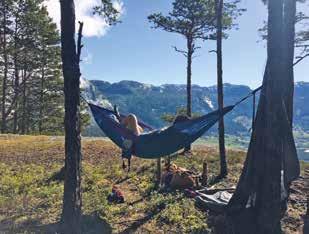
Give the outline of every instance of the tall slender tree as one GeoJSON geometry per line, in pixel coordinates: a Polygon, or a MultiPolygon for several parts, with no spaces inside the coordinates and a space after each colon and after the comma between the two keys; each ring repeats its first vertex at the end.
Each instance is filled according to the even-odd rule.
{"type": "MultiPolygon", "coordinates": [[[[79,65],[82,47],[81,43],[83,23],[80,23],[78,35],[78,41],[77,46],[75,40],[75,9],[74,0],[60,0],[61,16],[61,47],[62,67],[64,80],[65,112],[64,126],[65,130],[65,178],[64,183],[63,206],[61,220],[61,232],[76,234],[81,233],[81,208],[82,204],[81,189],[81,148],[80,125],[80,78],[81,74],[79,65]]],[[[109,0],[102,0],[102,5],[95,7],[93,12],[100,14],[110,26],[114,24],[118,21],[119,12],[113,8],[112,2],[109,0]]]]}
{"type": "Polygon", "coordinates": [[[191,92],[192,68],[192,62],[193,56],[197,49],[201,48],[196,45],[198,39],[205,40],[209,39],[215,29],[214,25],[215,17],[214,2],[205,0],[177,0],[173,2],[173,9],[168,16],[163,16],[161,13],[149,15],[148,19],[154,26],[154,28],[160,28],[166,31],[180,34],[184,36],[186,40],[186,50],[181,50],[175,47],[174,48],[176,52],[179,52],[185,56],[187,60],[186,74],[187,80],[187,115],[191,118],[192,108],[192,96],[191,92]]]}
{"type": "Polygon", "coordinates": [[[75,6],[73,0],[60,0],[61,10],[61,43],[62,49],[61,53],[64,82],[65,108],[65,177],[64,184],[63,207],[61,220],[62,222],[62,233],[81,233],[81,207],[82,203],[81,192],[81,179],[80,175],[81,171],[81,145],[79,121],[80,90],[79,83],[80,76],[79,59],[77,55],[77,49],[75,39],[75,6]]]}
{"type": "MultiPolygon", "coordinates": [[[[217,49],[216,47],[217,61],[217,88],[218,108],[221,112],[224,106],[223,87],[223,80],[222,57],[222,39],[223,35],[222,28],[223,6],[223,0],[216,0],[216,9],[217,15],[216,13],[217,18],[216,33],[217,49]]],[[[220,118],[218,127],[219,139],[218,137],[219,143],[220,165],[220,175],[218,176],[222,177],[226,176],[228,172],[227,169],[226,157],[225,144],[224,118],[225,117],[223,117],[221,118],[220,118]]]]}
{"type": "MultiPolygon", "coordinates": [[[[192,62],[194,57],[194,53],[200,48],[197,44],[198,40],[204,40],[215,39],[216,17],[216,13],[215,0],[175,0],[173,3],[173,9],[167,16],[163,16],[162,13],[151,14],[147,19],[153,24],[154,28],[159,28],[165,30],[165,31],[179,34],[185,37],[186,41],[186,49],[182,50],[174,47],[175,51],[180,53],[186,57],[187,63],[186,69],[187,87],[187,116],[191,118],[192,112],[192,92],[191,88],[192,82],[192,62]]],[[[230,29],[234,26],[233,21],[243,10],[236,7],[240,0],[235,1],[231,1],[224,6],[226,11],[223,22],[224,22],[223,29],[230,29]]],[[[186,148],[190,150],[190,147],[186,148]]]]}
{"type": "Polygon", "coordinates": [[[9,0],[5,0],[0,2],[0,19],[1,23],[0,28],[1,37],[0,35],[1,41],[1,53],[3,61],[0,63],[2,63],[3,71],[2,84],[1,111],[1,133],[5,133],[7,130],[7,121],[6,108],[7,104],[8,88],[8,83],[9,61],[9,44],[8,39],[11,33],[10,27],[9,27],[11,23],[10,16],[11,18],[11,8],[12,2],[9,0]]]}

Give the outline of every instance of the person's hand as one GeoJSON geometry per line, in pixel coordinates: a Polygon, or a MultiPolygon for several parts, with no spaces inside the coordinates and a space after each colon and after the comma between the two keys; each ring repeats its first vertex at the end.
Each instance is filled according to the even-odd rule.
{"type": "Polygon", "coordinates": [[[114,105],[114,111],[115,115],[118,119],[119,120],[120,120],[120,116],[117,105],[114,105]]]}

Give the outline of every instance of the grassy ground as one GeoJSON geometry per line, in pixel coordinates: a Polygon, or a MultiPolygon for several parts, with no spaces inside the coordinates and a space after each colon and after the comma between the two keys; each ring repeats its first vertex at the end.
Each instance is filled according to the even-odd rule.
{"type": "MultiPolygon", "coordinates": [[[[83,228],[89,233],[117,233],[206,233],[211,232],[211,224],[208,213],[197,209],[194,204],[194,200],[186,197],[179,191],[171,193],[158,193],[154,188],[156,161],[133,158],[131,173],[123,172],[118,149],[108,141],[101,139],[83,139],[83,179],[82,183],[83,195],[83,228]],[[115,183],[121,188],[125,195],[126,203],[117,205],[108,203],[106,198],[115,183]]],[[[64,159],[64,145],[62,137],[0,135],[0,233],[27,233],[36,232],[43,233],[54,232],[60,217],[62,204],[63,183],[54,179],[54,175],[62,168],[64,159]]],[[[195,146],[191,157],[179,157],[173,161],[180,166],[184,166],[197,172],[201,171],[202,164],[205,160],[208,162],[210,177],[217,175],[219,166],[217,150],[213,147],[195,146]]],[[[305,213],[305,204],[300,201],[305,200],[302,182],[298,181],[294,187],[296,191],[289,205],[288,213],[283,220],[283,227],[287,233],[297,233],[302,223],[301,214],[305,213]]],[[[245,153],[239,150],[228,150],[229,176],[215,186],[219,188],[230,188],[236,185],[238,177],[242,167],[245,153]]],[[[302,172],[309,166],[303,163],[302,172]]]]}

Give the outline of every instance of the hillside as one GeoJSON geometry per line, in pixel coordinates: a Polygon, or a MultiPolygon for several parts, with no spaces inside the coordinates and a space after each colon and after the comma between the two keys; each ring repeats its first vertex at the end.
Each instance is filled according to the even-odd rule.
{"type": "MultiPolygon", "coordinates": [[[[212,233],[215,227],[222,226],[222,217],[198,209],[194,204],[194,200],[185,196],[181,191],[165,192],[159,192],[154,189],[156,161],[134,158],[132,162],[132,171],[128,173],[122,170],[119,149],[105,139],[83,138],[82,144],[83,152],[82,176],[83,206],[83,233],[212,233]],[[122,204],[111,204],[107,202],[107,197],[114,183],[118,185],[124,194],[126,202],[122,204]]],[[[57,173],[64,163],[64,146],[63,137],[0,135],[0,233],[54,233],[60,219],[62,205],[63,185],[61,178],[57,173]]],[[[304,179],[300,179],[293,184],[288,210],[282,222],[285,233],[290,234],[302,230],[302,220],[301,216],[305,211],[304,179]]],[[[197,172],[201,171],[203,162],[207,161],[209,168],[209,179],[213,178],[218,172],[219,161],[216,148],[200,145],[194,147],[192,157],[179,156],[172,161],[180,166],[186,167],[197,172]]],[[[215,188],[228,188],[235,187],[244,161],[244,151],[228,150],[228,162],[230,173],[227,178],[215,185],[215,188]]],[[[302,174],[305,168],[309,168],[307,164],[302,163],[302,174]]]]}
{"type": "MultiPolygon", "coordinates": [[[[117,105],[122,112],[127,113],[134,113],[144,121],[155,127],[161,127],[165,125],[161,118],[162,114],[170,113],[174,114],[178,108],[186,106],[186,86],[169,84],[159,86],[155,86],[134,81],[123,81],[116,83],[109,83],[104,81],[96,80],[84,81],[84,95],[91,100],[105,106],[117,105]]],[[[226,125],[226,133],[233,135],[248,135],[248,131],[251,127],[252,109],[252,99],[249,99],[241,104],[225,117],[226,125]]],[[[295,84],[294,113],[294,124],[296,129],[300,129],[306,132],[309,131],[309,106],[305,104],[309,102],[309,82],[299,82],[295,84]]],[[[207,113],[217,108],[217,93],[216,86],[207,87],[203,87],[196,85],[192,85],[192,100],[193,112],[198,113],[207,113]]],[[[252,91],[248,86],[227,84],[224,84],[225,105],[232,105],[252,91]]],[[[212,127],[212,132],[216,131],[216,127],[212,127]]]]}

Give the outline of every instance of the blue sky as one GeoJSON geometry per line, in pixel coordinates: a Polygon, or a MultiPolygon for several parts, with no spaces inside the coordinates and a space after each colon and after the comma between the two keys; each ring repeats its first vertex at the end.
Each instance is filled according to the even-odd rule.
{"type": "MultiPolygon", "coordinates": [[[[180,54],[175,52],[172,46],[185,49],[185,40],[181,35],[170,33],[157,29],[152,29],[147,20],[147,16],[152,13],[159,12],[167,13],[171,8],[171,0],[122,0],[123,13],[121,17],[122,23],[111,28],[98,35],[88,33],[84,39],[82,70],[83,76],[87,79],[97,79],[112,82],[123,80],[131,80],[158,85],[167,83],[186,84],[186,59],[180,54]]],[[[237,21],[240,29],[229,32],[229,38],[223,42],[223,58],[224,82],[236,84],[245,84],[253,88],[259,86],[262,79],[266,58],[266,50],[265,43],[261,42],[257,31],[267,17],[266,7],[258,0],[243,0],[240,6],[248,9],[237,21]]],[[[209,50],[215,49],[215,41],[206,41],[199,44],[203,47],[197,53],[198,57],[194,59],[193,66],[192,83],[204,86],[214,85],[216,81],[216,57],[214,53],[208,53],[209,50]]],[[[309,67],[309,58],[295,67],[295,81],[309,81],[308,71],[309,67]]],[[[91,21],[86,21],[84,27],[93,32],[98,26],[91,21]]],[[[96,0],[80,0],[75,2],[81,5],[96,0]]],[[[84,15],[90,13],[84,10],[84,15]]]]}

